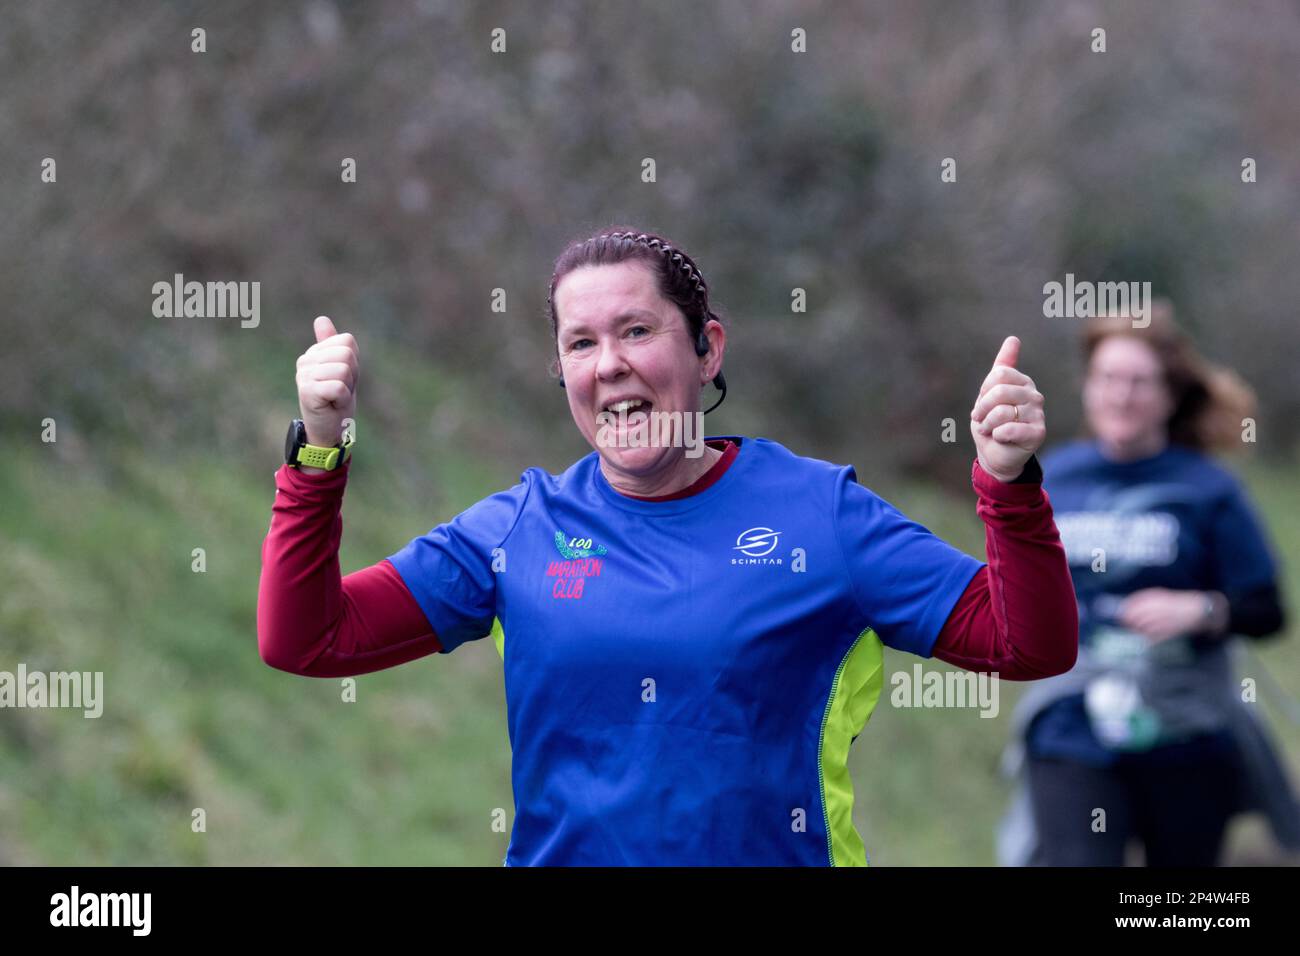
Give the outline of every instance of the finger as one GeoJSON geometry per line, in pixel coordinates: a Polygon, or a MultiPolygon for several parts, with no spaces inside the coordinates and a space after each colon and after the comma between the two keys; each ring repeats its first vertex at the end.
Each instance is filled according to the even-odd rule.
{"type": "Polygon", "coordinates": [[[314,331],[317,344],[337,334],[335,327],[331,319],[327,316],[322,315],[317,317],[314,321],[314,331]]]}
{"type": "Polygon", "coordinates": [[[997,442],[1023,448],[1038,449],[1045,438],[1046,429],[1041,423],[1008,422],[995,427],[988,435],[997,442]]]}
{"type": "Polygon", "coordinates": [[[1020,370],[1003,365],[993,366],[981,384],[979,394],[982,395],[995,385],[1003,383],[1012,384],[1033,385],[1032,379],[1020,370]]]}
{"type": "Polygon", "coordinates": [[[1133,603],[1135,604],[1125,605],[1120,616],[1123,621],[1130,623],[1137,623],[1148,619],[1150,616],[1148,608],[1143,603],[1133,603]]]}
{"type": "Polygon", "coordinates": [[[1003,365],[1014,368],[1019,358],[1020,340],[1015,336],[1008,336],[1004,341],[994,362],[994,366],[1003,365]]]}
{"type": "Polygon", "coordinates": [[[314,346],[304,355],[305,363],[343,362],[350,365],[355,369],[358,363],[356,354],[352,349],[339,345],[330,346],[321,344],[314,346]]]}
{"type": "Polygon", "coordinates": [[[1026,411],[1027,406],[1022,406],[1002,404],[995,407],[979,422],[972,422],[972,427],[981,434],[989,434],[1004,423],[1031,423],[1035,420],[1030,417],[1033,411],[1026,411]]]}
{"type": "Polygon", "coordinates": [[[1150,628],[1144,619],[1135,617],[1125,617],[1120,620],[1121,626],[1130,630],[1137,631],[1146,634],[1150,628]]]}
{"type": "Polygon", "coordinates": [[[978,398],[971,412],[971,420],[980,421],[997,405],[1022,405],[1021,419],[1030,407],[1038,407],[1042,402],[1042,395],[1033,386],[1021,385],[1001,384],[993,387],[978,398]]]}
{"type": "Polygon", "coordinates": [[[331,347],[345,347],[350,349],[359,355],[359,351],[355,337],[350,333],[339,333],[328,337],[316,343],[308,349],[309,352],[317,349],[331,347]]]}
{"type": "Polygon", "coordinates": [[[1148,623],[1143,622],[1141,623],[1134,623],[1126,626],[1131,630],[1136,632],[1148,638],[1154,639],[1159,636],[1154,628],[1148,623]]]}
{"type": "Polygon", "coordinates": [[[1150,619],[1140,619],[1132,628],[1150,637],[1164,637],[1168,636],[1172,633],[1164,623],[1157,619],[1154,618],[1150,619]]]}
{"type": "Polygon", "coordinates": [[[1140,607],[1136,605],[1130,600],[1125,602],[1120,608],[1116,616],[1120,623],[1131,625],[1138,617],[1140,613],[1140,607]]]}
{"type": "Polygon", "coordinates": [[[1146,630],[1159,621],[1159,615],[1155,613],[1148,607],[1139,605],[1127,609],[1121,613],[1120,618],[1122,624],[1132,628],[1146,630]]]}
{"type": "Polygon", "coordinates": [[[350,400],[352,392],[346,384],[337,380],[317,381],[308,383],[304,393],[308,398],[315,399],[319,408],[328,405],[341,407],[350,400]]]}
{"type": "Polygon", "coordinates": [[[309,381],[340,381],[351,389],[353,385],[353,373],[351,368],[347,363],[329,362],[312,366],[304,371],[309,381]]]}
{"type": "Polygon", "coordinates": [[[1030,409],[1043,407],[1042,395],[1033,386],[1027,386],[1003,384],[995,386],[978,398],[970,413],[972,421],[982,421],[992,409],[1001,405],[1020,406],[1022,420],[1030,409]]]}
{"type": "Polygon", "coordinates": [[[1143,603],[1141,598],[1136,595],[1131,595],[1123,601],[1118,610],[1117,617],[1122,621],[1128,621],[1132,619],[1137,611],[1139,611],[1143,603]]]}
{"type": "Polygon", "coordinates": [[[1125,602],[1124,607],[1129,609],[1134,613],[1159,613],[1164,605],[1164,597],[1159,589],[1144,589],[1130,595],[1125,602]]]}

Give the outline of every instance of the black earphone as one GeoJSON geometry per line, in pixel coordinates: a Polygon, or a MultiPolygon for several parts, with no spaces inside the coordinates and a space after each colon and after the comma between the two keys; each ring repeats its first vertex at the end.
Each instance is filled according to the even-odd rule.
{"type": "MultiPolygon", "coordinates": [[[[711,381],[721,394],[717,401],[704,412],[704,415],[717,408],[726,397],[727,387],[723,373],[720,371],[711,381]]],[[[695,350],[698,356],[705,356],[709,350],[708,337],[702,328],[695,342],[695,350]]],[[[560,387],[565,388],[565,383],[561,374],[558,383],[560,387]]]]}

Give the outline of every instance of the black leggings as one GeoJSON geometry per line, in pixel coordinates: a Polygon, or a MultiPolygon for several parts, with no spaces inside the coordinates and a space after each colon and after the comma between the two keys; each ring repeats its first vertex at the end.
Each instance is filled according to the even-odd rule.
{"type": "Polygon", "coordinates": [[[1027,763],[1028,783],[1040,844],[1033,863],[1050,866],[1124,866],[1126,843],[1134,836],[1143,842],[1147,866],[1217,866],[1227,824],[1236,809],[1240,770],[1236,751],[1230,739],[1210,735],[1140,754],[1123,754],[1113,767],[1100,768],[1061,758],[1029,756],[1027,763]],[[1105,810],[1105,832],[1094,832],[1097,808],[1105,810]]]}

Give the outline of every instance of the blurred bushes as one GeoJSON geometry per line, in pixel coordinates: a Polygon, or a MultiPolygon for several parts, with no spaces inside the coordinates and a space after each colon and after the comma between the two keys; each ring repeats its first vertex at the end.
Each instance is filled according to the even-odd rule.
{"type": "MultiPolygon", "coordinates": [[[[1292,99],[1300,14],[1289,4],[1027,3],[480,4],[403,0],[364,6],[314,0],[295,3],[10,5],[0,37],[0,158],[6,367],[0,391],[3,424],[33,437],[47,414],[91,441],[117,439],[156,449],[198,440],[242,456],[252,432],[264,453],[295,406],[291,359],[311,342],[311,317],[327,312],[367,344],[381,343],[436,378],[453,377],[482,426],[464,434],[527,463],[559,468],[586,451],[545,368],[552,354],[543,313],[550,266],[566,240],[610,222],[638,222],[671,235],[699,260],[732,327],[726,367],[732,398],[710,421],[710,432],[762,433],[836,461],[871,460],[863,474],[933,469],[963,482],[969,446],[938,441],[943,417],[963,418],[1004,334],[1024,338],[1023,365],[1045,389],[1056,440],[1076,425],[1074,325],[1042,316],[1042,284],[1065,276],[1154,282],[1210,355],[1239,368],[1261,395],[1260,448],[1279,455],[1296,442],[1300,407],[1293,374],[1300,124],[1292,99]],[[179,272],[187,279],[261,281],[261,326],[241,330],[238,320],[153,318],[151,286],[179,272]],[[808,313],[790,313],[792,288],[807,289],[808,313]],[[791,29],[806,29],[809,53],[791,53],[791,29]],[[1255,157],[1260,181],[1242,184],[1240,162],[1255,157]],[[58,160],[56,185],[39,181],[45,156],[58,160]],[[191,53],[191,28],[206,29],[207,53],[191,53]],[[357,159],[357,183],[339,181],[344,157],[357,159]],[[1107,29],[1107,53],[1090,52],[1093,28],[1107,29]],[[657,183],[640,182],[642,158],[656,159],[657,183]],[[957,182],[939,181],[944,157],[957,159],[957,182]],[[506,289],[508,312],[489,310],[494,288],[506,289]],[[507,52],[490,52],[495,27],[506,29],[507,52]]],[[[422,444],[438,411],[363,381],[360,414],[422,444]]],[[[367,363],[369,382],[399,371],[367,363]]]]}

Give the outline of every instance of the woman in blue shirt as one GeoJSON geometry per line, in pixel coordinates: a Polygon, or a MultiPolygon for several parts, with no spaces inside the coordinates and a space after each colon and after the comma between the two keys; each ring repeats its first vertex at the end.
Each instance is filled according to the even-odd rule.
{"type": "Polygon", "coordinates": [[[593,451],[557,475],[533,466],[516,485],[483,499],[372,567],[340,577],[341,502],[352,449],[339,443],[342,421],[356,413],[357,341],[318,317],[315,343],[298,361],[301,419],[293,422],[264,549],[258,613],[259,649],[268,665],[319,678],[368,673],[504,632],[504,677],[516,811],[505,861],[511,865],[864,865],[865,845],[853,826],[848,750],[872,712],[883,686],[883,646],[1022,681],[1064,672],[1075,662],[1077,622],[1069,575],[1033,454],[1045,438],[1044,398],[1017,364],[1019,341],[1008,336],[971,409],[972,481],[988,544],[988,565],[952,547],[857,483],[854,468],[800,456],[769,439],[729,435],[703,441],[699,393],[709,381],[721,388],[725,330],[709,308],[708,291],[693,260],[661,237],[618,229],[572,244],[560,257],[551,281],[550,322],[571,416],[593,451]]]}

